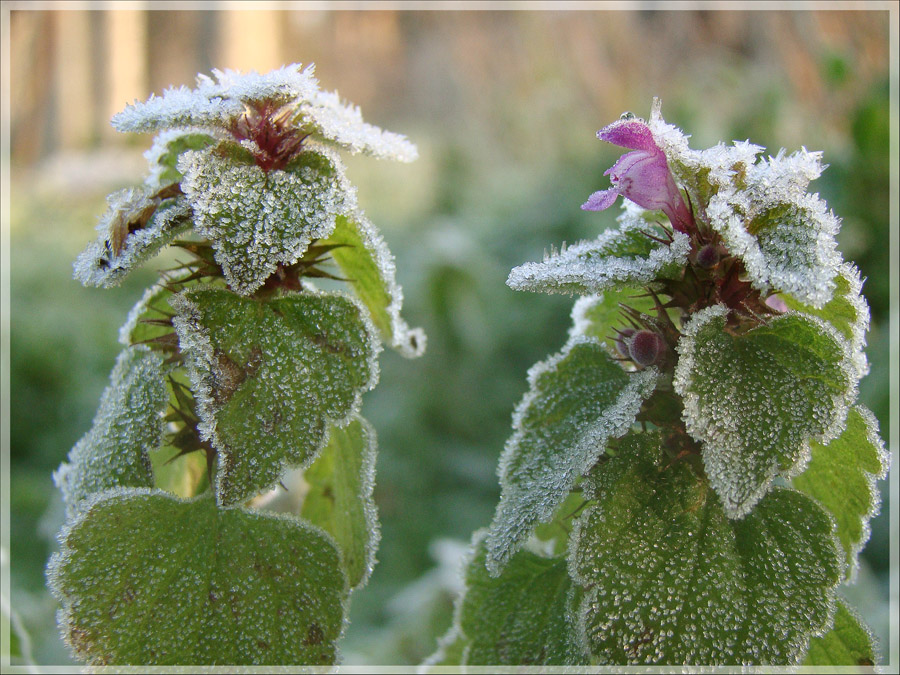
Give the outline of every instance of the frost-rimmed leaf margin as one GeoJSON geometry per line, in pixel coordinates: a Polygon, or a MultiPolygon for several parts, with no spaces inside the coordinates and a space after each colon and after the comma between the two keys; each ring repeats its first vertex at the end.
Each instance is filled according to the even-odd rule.
{"type": "Polygon", "coordinates": [[[580,477],[585,474],[603,453],[608,439],[622,436],[631,428],[644,400],[653,394],[659,371],[654,367],[631,373],[624,371],[597,339],[577,334],[570,339],[559,353],[530,367],[527,379],[529,388],[513,413],[513,434],[507,442],[498,465],[501,488],[501,497],[487,535],[488,568],[495,577],[511,557],[524,543],[537,525],[550,519],[580,477]],[[562,369],[572,369],[580,366],[584,377],[592,378],[590,384],[574,387],[570,378],[566,387],[561,387],[563,399],[556,399],[552,378],[559,376],[562,369]],[[578,416],[588,426],[579,430],[567,442],[559,437],[567,428],[578,423],[578,416]],[[551,408],[549,425],[531,419],[545,403],[551,408]],[[523,486],[519,471],[538,475],[537,483],[526,476],[523,486]],[[596,398],[604,393],[612,398],[606,406],[596,398]],[[539,453],[546,448],[553,454],[548,458],[539,453]],[[559,411],[552,409],[560,404],[571,409],[559,411]],[[541,390],[550,381],[549,392],[541,390]]]}
{"type": "MultiPolygon", "coordinates": [[[[340,304],[355,311],[361,333],[360,342],[366,354],[365,362],[366,376],[360,383],[348,385],[353,393],[339,414],[322,413],[321,430],[300,460],[296,459],[297,448],[280,448],[281,456],[270,478],[251,486],[254,494],[234,493],[228,489],[230,477],[235,468],[227,439],[221,434],[219,414],[232,399],[220,405],[217,401],[217,390],[225,386],[216,376],[221,369],[216,351],[219,340],[214,338],[202,319],[204,311],[212,311],[211,297],[228,298],[224,301],[255,309],[258,302],[222,289],[198,289],[184,291],[168,300],[177,313],[172,321],[179,339],[181,350],[185,354],[199,421],[197,428],[202,439],[210,442],[218,451],[219,460],[215,483],[217,498],[222,505],[230,505],[267,490],[275,485],[286,468],[290,466],[306,467],[317,457],[327,442],[329,425],[345,426],[360,409],[362,394],[374,388],[379,376],[378,355],[382,348],[367,312],[358,299],[343,292],[307,289],[300,293],[287,293],[260,305],[265,316],[279,316],[276,305],[300,301],[309,298],[313,302],[330,302],[340,304]],[[203,304],[195,301],[197,295],[205,296],[203,304]]],[[[281,401],[285,408],[272,411],[273,415],[281,416],[286,409],[300,404],[292,399],[281,401]]],[[[296,372],[308,372],[307,366],[298,363],[296,372]]],[[[247,380],[241,379],[233,395],[247,380]]],[[[312,315],[309,311],[302,317],[305,322],[312,315]]],[[[273,430],[266,437],[271,441],[275,435],[273,430]]],[[[239,336],[247,341],[249,335],[245,333],[239,336]]],[[[283,318],[278,317],[277,322],[284,325],[283,318]]],[[[297,339],[308,339],[307,334],[297,339]]],[[[260,367],[258,372],[268,373],[260,367]]],[[[268,332],[268,337],[278,333],[268,332]]]]}
{"type": "Polygon", "coordinates": [[[74,278],[85,286],[109,288],[118,286],[132,269],[149,259],[181,233],[190,228],[192,212],[190,204],[183,197],[161,200],[153,200],[154,191],[144,186],[117,191],[107,197],[108,209],[100,218],[96,230],[99,236],[80,253],[73,264],[74,278]],[[129,220],[155,205],[156,208],[145,225],[133,231],[128,226],[129,220]],[[116,237],[122,237],[122,249],[116,252],[110,240],[116,237]]]}
{"type": "Polygon", "coordinates": [[[487,573],[485,540],[489,531],[481,529],[475,532],[466,555],[462,561],[463,589],[455,600],[453,623],[444,636],[439,639],[438,648],[423,664],[419,672],[432,672],[431,667],[443,665],[507,666],[524,664],[533,665],[575,666],[588,664],[587,648],[570,621],[579,593],[571,584],[565,558],[540,556],[528,550],[518,551],[498,577],[487,573]],[[527,585],[516,583],[520,579],[529,580],[527,585]],[[531,626],[529,621],[537,619],[539,625],[531,626]]]}
{"type": "Polygon", "coordinates": [[[691,248],[690,238],[679,231],[671,231],[672,242],[668,244],[651,240],[645,233],[661,236],[662,231],[652,232],[657,226],[646,218],[648,212],[629,204],[618,218],[621,227],[605,231],[595,240],[583,241],[545,257],[541,263],[532,262],[513,268],[507,280],[507,285],[513,289],[552,293],[590,295],[604,290],[645,284],[674,273],[686,264],[691,248]]]}
{"type": "Polygon", "coordinates": [[[656,432],[634,432],[620,441],[615,455],[594,469],[581,485],[593,501],[575,521],[569,547],[569,573],[584,589],[579,626],[599,663],[640,664],[734,665],[795,664],[804,656],[810,639],[829,630],[834,616],[835,590],[841,580],[840,557],[831,518],[812,499],[790,488],[774,488],[744,519],[729,519],[705,480],[686,462],[671,463],[661,451],[662,437],[656,432]]]}
{"type": "Polygon", "coordinates": [[[400,314],[403,300],[402,287],[396,282],[396,269],[394,258],[380,233],[362,211],[358,209],[351,213],[341,214],[336,217],[334,232],[323,243],[340,245],[329,253],[332,258],[371,313],[371,317],[386,344],[395,349],[404,357],[413,358],[423,355],[426,347],[426,336],[421,328],[410,328],[400,314]]]}
{"type": "Polygon", "coordinates": [[[162,131],[154,137],[151,147],[143,154],[150,167],[150,172],[146,179],[144,184],[151,189],[157,189],[169,184],[179,182],[184,177],[177,169],[178,157],[187,150],[201,150],[222,140],[217,133],[197,128],[175,128],[162,131]]]}
{"type": "Polygon", "coordinates": [[[880,511],[881,497],[876,481],[886,478],[890,463],[890,457],[880,436],[878,422],[873,413],[863,406],[857,405],[850,409],[842,434],[826,445],[814,441],[810,443],[811,459],[804,472],[792,479],[792,486],[813,498],[835,519],[838,538],[845,556],[847,578],[852,584],[858,570],[858,555],[870,537],[870,521],[880,511]]]}
{"type": "Polygon", "coordinates": [[[177,168],[184,176],[181,186],[194,214],[194,225],[197,232],[211,241],[216,261],[221,267],[231,289],[242,295],[249,295],[258,289],[280,265],[291,265],[301,257],[313,240],[327,238],[334,230],[336,217],[357,209],[355,188],[347,180],[342,159],[330,148],[306,145],[284,170],[265,171],[250,161],[239,161],[234,144],[224,143],[205,150],[187,150],[179,156],[177,168]]]}
{"type": "MultiPolygon", "coordinates": [[[[300,574],[278,575],[278,593],[252,595],[278,604],[260,615],[276,618],[268,640],[248,639],[248,630],[220,641],[207,662],[211,664],[224,661],[238,666],[243,660],[275,645],[310,649],[324,642],[326,651],[317,661],[323,664],[334,663],[338,655],[336,644],[346,630],[348,586],[340,564],[340,551],[326,532],[293,516],[236,507],[225,509],[217,508],[209,493],[185,500],[159,490],[143,488],[116,488],[91,495],[80,513],[64,525],[59,537],[62,548],[51,556],[46,573],[50,590],[62,606],[57,616],[62,636],[76,657],[95,665],[118,664],[153,665],[145,653],[130,658],[98,644],[98,640],[129,639],[125,633],[102,629],[94,641],[84,628],[71,625],[84,601],[65,589],[67,566],[83,567],[90,575],[77,585],[76,593],[104,594],[111,588],[102,578],[118,575],[126,565],[90,560],[91,551],[72,551],[72,539],[91,526],[109,510],[133,507],[138,519],[145,518],[140,527],[124,528],[133,544],[112,549],[109,545],[124,516],[112,514],[111,522],[98,533],[104,554],[138,555],[138,567],[151,579],[163,579],[163,592],[157,592],[153,600],[170,600],[158,621],[150,621],[147,608],[140,613],[145,623],[137,622],[135,641],[139,648],[156,656],[151,637],[160,638],[160,629],[169,622],[176,636],[161,642],[161,650],[170,645],[185,646],[184,631],[194,629],[205,619],[216,618],[212,608],[227,594],[231,594],[230,608],[225,612],[233,619],[240,619],[240,584],[231,584],[219,590],[207,585],[199,602],[208,611],[198,611],[184,600],[184,593],[196,592],[197,585],[185,577],[187,557],[197,549],[186,545],[175,575],[154,574],[154,568],[171,562],[173,533],[181,525],[196,542],[206,533],[198,524],[198,512],[216,520],[216,531],[211,534],[215,558],[234,565],[239,547],[251,544],[253,534],[236,537],[224,552],[218,550],[221,521],[227,518],[251,519],[283,530],[287,528],[316,541],[300,556],[284,535],[258,539],[256,552],[270,552],[282,544],[292,549],[274,557],[274,562],[291,564],[298,558],[304,562],[300,569],[308,573],[312,555],[329,559],[312,570],[320,578],[310,586],[330,596],[320,603],[324,611],[335,615],[325,627],[314,621],[294,641],[283,634],[297,622],[282,621],[279,603],[285,601],[285,579],[297,580],[300,574]],[[166,518],[147,518],[150,501],[157,501],[165,507],[183,510],[189,517],[180,523],[166,518]],[[141,556],[154,543],[151,536],[155,530],[165,530],[159,556],[141,556]],[[222,646],[231,645],[232,655],[222,656],[222,646]],[[153,631],[147,631],[145,622],[152,622],[153,631]],[[103,571],[100,582],[96,578],[97,570],[103,571]]],[[[113,622],[120,610],[133,607],[143,586],[132,587],[126,577],[118,606],[88,612],[82,621],[113,622]]],[[[267,566],[258,562],[233,571],[245,583],[249,568],[261,575],[267,566]]],[[[196,651],[170,665],[200,664],[205,661],[196,651]]],[[[304,593],[299,616],[308,617],[310,610],[310,596],[304,593]]],[[[197,564],[204,573],[209,570],[208,558],[197,564]]],[[[288,663],[296,663],[297,655],[291,653],[288,663]]],[[[258,630],[262,621],[252,621],[253,628],[258,630]]],[[[196,631],[205,639],[205,626],[196,631]]],[[[261,528],[249,528],[259,537],[261,528]]]]}
{"type": "Polygon", "coordinates": [[[53,474],[54,485],[60,490],[69,518],[81,511],[84,500],[94,493],[117,487],[153,487],[154,479],[149,453],[161,445],[165,426],[163,415],[168,404],[168,394],[164,378],[164,365],[160,357],[144,345],[125,348],[120,354],[110,376],[110,383],[102,394],[91,428],[70,451],[66,460],[53,474]]]}
{"type": "Polygon", "coordinates": [[[707,474],[728,513],[734,518],[744,517],[767,492],[776,475],[793,476],[802,471],[810,457],[809,440],[826,443],[838,435],[857,392],[858,376],[847,343],[831,325],[816,317],[794,312],[784,313],[735,338],[725,330],[729,309],[723,305],[713,305],[695,313],[685,325],[676,348],[679,354],[673,381],[674,390],[682,397],[684,405],[683,419],[689,434],[703,445],[702,455],[707,474]],[[764,356],[767,361],[754,367],[724,356],[727,349],[734,356],[734,347],[765,340],[754,356],[764,356]],[[755,377],[766,373],[771,380],[778,367],[780,380],[774,382],[775,394],[795,398],[802,388],[807,395],[803,400],[774,400],[772,391],[761,391],[755,382],[746,381],[751,371],[755,377]],[[751,413],[761,416],[770,416],[764,424],[752,425],[753,420],[743,418],[735,401],[739,396],[752,398],[751,413]],[[784,355],[790,333],[798,326],[806,331],[804,345],[793,338],[794,360],[784,355]],[[812,352],[812,335],[827,342],[834,353],[828,357],[812,352]],[[707,382],[703,395],[694,390],[702,373],[714,386],[707,382]],[[780,349],[766,350],[766,337],[781,340],[780,349]],[[821,385],[822,391],[809,394],[802,380],[821,385]],[[810,362],[811,372],[796,372],[802,365],[801,357],[810,362]],[[794,414],[787,422],[771,416],[786,412],[794,414]],[[748,442],[758,451],[754,455],[746,451],[748,442]],[[759,456],[759,448],[769,448],[766,456],[759,456]],[[751,441],[747,436],[752,430],[759,432],[751,441]],[[776,335],[776,330],[786,330],[786,337],[776,335]],[[772,434],[778,434],[778,443],[773,443],[772,434]],[[699,344],[702,331],[707,342],[699,344]],[[782,433],[792,437],[781,440],[782,433]],[[826,373],[833,379],[826,383],[826,373]],[[810,409],[797,410],[800,405],[810,409]],[[766,430],[765,438],[758,436],[766,430]]]}
{"type": "Polygon", "coordinates": [[[355,590],[365,586],[375,566],[375,555],[381,536],[377,515],[377,508],[373,497],[377,442],[375,430],[361,415],[356,412],[345,427],[331,426],[327,444],[303,474],[304,481],[309,487],[304,495],[300,513],[302,518],[329,533],[334,539],[342,553],[342,560],[351,590],[355,590]]]}
{"type": "Polygon", "coordinates": [[[878,660],[878,646],[877,641],[871,630],[862,620],[854,609],[841,599],[838,598],[833,626],[828,632],[811,640],[809,649],[803,661],[803,666],[852,666],[863,667],[874,666],[878,660]]]}

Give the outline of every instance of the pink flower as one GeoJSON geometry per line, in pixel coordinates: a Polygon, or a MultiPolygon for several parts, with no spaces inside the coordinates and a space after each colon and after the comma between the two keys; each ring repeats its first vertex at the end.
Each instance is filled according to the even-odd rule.
{"type": "Polygon", "coordinates": [[[614,187],[593,193],[582,206],[583,210],[601,211],[611,206],[620,194],[646,209],[663,211],[668,217],[676,230],[686,233],[693,229],[693,218],[683,199],[670,171],[663,150],[656,144],[650,129],[644,121],[634,118],[623,118],[598,131],[598,138],[610,143],[634,150],[623,155],[604,175],[609,175],[614,187]]]}

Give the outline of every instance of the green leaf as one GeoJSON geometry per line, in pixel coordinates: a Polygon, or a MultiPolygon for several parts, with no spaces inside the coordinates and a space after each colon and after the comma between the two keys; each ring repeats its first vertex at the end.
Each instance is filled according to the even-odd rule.
{"type": "Polygon", "coordinates": [[[161,132],[156,136],[150,149],[144,154],[150,163],[151,175],[147,182],[154,186],[162,186],[167,184],[180,182],[183,177],[177,168],[178,157],[187,150],[202,150],[209,147],[217,142],[215,138],[207,134],[195,131],[182,129],[174,129],[161,132]]]}
{"type": "Polygon", "coordinates": [[[365,584],[374,566],[376,549],[380,537],[376,509],[373,496],[376,449],[376,433],[363,418],[356,415],[345,428],[331,427],[329,442],[319,456],[304,473],[304,480],[309,486],[302,503],[301,516],[333,537],[342,553],[344,569],[351,587],[356,588],[365,584]]]}
{"type": "Polygon", "coordinates": [[[171,493],[182,498],[190,498],[196,496],[209,487],[206,457],[202,452],[193,452],[179,456],[180,450],[169,445],[150,452],[150,459],[153,467],[154,487],[171,493]]]}
{"type": "Polygon", "coordinates": [[[871,632],[843,601],[838,600],[833,627],[823,637],[816,637],[811,640],[809,650],[803,662],[803,666],[875,666],[875,650],[871,632]]]}
{"type": "Polygon", "coordinates": [[[565,555],[568,547],[568,538],[571,532],[573,519],[588,503],[582,492],[577,489],[570,493],[558,508],[552,519],[537,526],[534,531],[534,536],[544,547],[548,547],[548,554],[555,556],[565,555]]]}
{"type": "Polygon", "coordinates": [[[848,572],[851,576],[857,567],[858,555],[869,537],[869,520],[877,514],[880,504],[880,496],[875,479],[886,477],[889,458],[879,434],[877,420],[869,410],[857,405],[848,414],[846,427],[841,435],[826,445],[814,442],[810,443],[812,458],[805,472],[791,480],[794,487],[817,500],[836,519],[837,535],[844,551],[848,572]]]}
{"type": "Polygon", "coordinates": [[[382,237],[371,222],[360,211],[351,215],[337,215],[335,230],[322,244],[339,246],[331,251],[331,256],[371,314],[372,319],[384,342],[408,357],[420,356],[425,350],[425,335],[421,329],[411,329],[401,317],[402,291],[396,280],[394,259],[382,237]]]}
{"type": "Polygon", "coordinates": [[[799,301],[789,295],[783,295],[782,299],[789,308],[818,317],[830,323],[849,344],[853,360],[861,377],[868,373],[868,365],[865,353],[865,335],[869,328],[870,314],[865,298],[861,295],[862,285],[858,269],[853,264],[843,263],[834,279],[835,289],[832,300],[819,309],[799,301]]]}
{"type": "Polygon", "coordinates": [[[102,494],[93,499],[80,516],[64,531],[61,550],[51,560],[47,571],[51,589],[62,605],[60,621],[64,637],[76,657],[93,665],[230,665],[253,664],[284,665],[334,663],[336,656],[335,642],[342,631],[346,585],[335,546],[325,533],[296,519],[240,509],[219,509],[209,497],[183,501],[161,492],[132,489],[102,494]]]}
{"type": "Polygon", "coordinates": [[[840,562],[829,517],[810,498],[789,489],[774,488],[743,520],[730,520],[704,479],[700,478],[687,462],[662,460],[661,437],[655,433],[634,433],[621,441],[616,456],[599,465],[583,484],[597,501],[576,522],[570,550],[570,573],[586,593],[580,607],[582,624],[591,653],[602,663],[695,665],[794,664],[804,656],[811,637],[827,629],[833,616],[834,590],[840,579],[840,562]]]}
{"type": "Polygon", "coordinates": [[[448,631],[438,641],[438,650],[426,659],[420,671],[424,673],[441,672],[435,670],[435,667],[448,666],[461,666],[466,664],[467,651],[471,641],[461,633],[458,625],[454,623],[448,631]]]}
{"type": "Polygon", "coordinates": [[[730,517],[743,517],[766,494],[776,474],[796,474],[809,458],[809,440],[827,441],[839,434],[850,404],[855,399],[858,376],[844,341],[830,326],[817,318],[797,313],[784,314],[738,336],[726,329],[727,308],[719,304],[696,313],[685,327],[677,348],[680,356],[675,372],[674,388],[684,399],[684,419],[689,433],[703,444],[703,461],[709,478],[730,517]]]}
{"type": "Polygon", "coordinates": [[[528,373],[529,389],[513,414],[514,433],[507,443],[500,461],[501,498],[485,543],[488,554],[488,567],[496,574],[533,531],[538,523],[548,521],[567,496],[579,477],[586,473],[603,453],[609,438],[621,436],[631,427],[643,401],[653,392],[658,370],[652,368],[629,374],[593,339],[575,336],[560,353],[532,367],[528,373]]]}
{"type": "Polygon", "coordinates": [[[621,303],[639,312],[653,316],[655,306],[651,297],[645,297],[642,291],[632,288],[622,288],[614,291],[608,291],[601,294],[579,297],[572,310],[573,325],[570,331],[570,337],[576,335],[587,335],[607,344],[610,349],[614,349],[615,330],[630,326],[624,320],[621,303]]]}
{"type": "Polygon", "coordinates": [[[241,162],[230,154],[227,143],[225,147],[199,151],[186,151],[179,159],[178,168],[184,175],[181,186],[193,210],[196,230],[210,240],[215,250],[215,258],[221,267],[231,289],[243,295],[252,294],[281,265],[291,265],[300,258],[313,240],[328,237],[334,230],[336,216],[355,208],[355,192],[345,179],[340,158],[327,151],[304,151],[284,170],[264,171],[254,164],[241,162]]]}
{"type": "Polygon", "coordinates": [[[149,452],[161,445],[163,432],[163,417],[168,401],[161,359],[145,346],[127,347],[119,356],[110,377],[110,384],[103,393],[92,427],[68,453],[68,463],[63,463],[54,474],[54,480],[61,492],[70,515],[78,509],[81,501],[93,493],[116,487],[153,487],[153,478],[149,452]]]}
{"type": "Polygon", "coordinates": [[[625,286],[642,286],[656,279],[674,276],[686,264],[691,245],[688,236],[676,231],[671,233],[672,243],[657,242],[646,234],[663,239],[669,236],[659,226],[647,221],[638,213],[627,211],[620,219],[621,227],[616,230],[607,230],[595,240],[582,242],[550,254],[540,263],[527,263],[512,270],[506,283],[513,289],[568,294],[588,295],[625,286]]]}
{"type": "Polygon", "coordinates": [[[329,424],[342,424],[359,408],[361,394],[371,388],[377,379],[377,343],[363,309],[354,300],[339,294],[306,292],[286,294],[267,301],[244,298],[223,289],[190,290],[170,300],[177,313],[173,320],[182,352],[186,355],[199,417],[200,435],[218,450],[218,469],[215,488],[220,505],[236,504],[274,486],[287,466],[308,466],[326,443],[329,424]]]}
{"type": "Polygon", "coordinates": [[[465,665],[572,665],[587,664],[587,655],[572,621],[575,590],[572,585],[564,558],[545,558],[523,550],[512,557],[499,577],[491,576],[486,567],[487,553],[482,532],[475,536],[474,552],[465,572],[466,589],[458,604],[455,619],[459,638],[466,640],[465,665]]]}

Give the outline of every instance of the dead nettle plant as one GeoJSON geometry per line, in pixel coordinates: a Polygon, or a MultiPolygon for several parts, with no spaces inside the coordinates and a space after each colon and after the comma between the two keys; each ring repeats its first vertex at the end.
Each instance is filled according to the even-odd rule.
{"type": "Polygon", "coordinates": [[[624,197],[618,228],[513,269],[507,282],[513,289],[577,295],[569,339],[562,351],[529,370],[529,389],[513,415],[513,432],[499,462],[501,497],[491,527],[475,534],[453,626],[428,664],[764,664],[863,665],[875,662],[871,633],[838,595],[839,586],[851,579],[880,499],[875,480],[886,475],[889,461],[873,414],[856,402],[858,382],[869,370],[864,350],[869,314],[858,269],[843,260],[834,241],[840,221],[807,185],[823,171],[821,153],[805,151],[759,158],[763,148],[745,141],[694,151],[681,131],[663,120],[656,100],[648,123],[628,113],[597,133],[601,140],[629,149],[608,171],[613,187],[592,194],[582,208],[599,212],[624,197]]]}
{"type": "Polygon", "coordinates": [[[61,603],[58,624],[75,657],[91,664],[331,664],[337,660],[351,592],[367,582],[380,536],[373,492],[376,441],[373,429],[359,414],[361,395],[376,385],[381,342],[412,358],[425,350],[424,334],[404,323],[393,258],[379,233],[360,209],[337,150],[408,162],[417,158],[416,147],[404,137],[364,123],[358,108],[343,104],[337,94],[321,91],[310,67],[290,66],[265,74],[214,71],[214,77],[199,76],[196,89],[171,88],[114,116],[112,125],[121,132],[155,132],[145,184],[111,194],[95,240],[75,261],[75,278],[88,286],[111,287],[166,246],[178,248],[182,262],[165,273],[134,307],[119,335],[124,346],[91,427],[54,475],[68,510],[59,551],[48,564],[49,586],[61,603]],[[291,517],[261,507],[288,468],[303,468],[303,508],[291,517]],[[316,288],[321,279],[343,280],[353,293],[316,288]]]}

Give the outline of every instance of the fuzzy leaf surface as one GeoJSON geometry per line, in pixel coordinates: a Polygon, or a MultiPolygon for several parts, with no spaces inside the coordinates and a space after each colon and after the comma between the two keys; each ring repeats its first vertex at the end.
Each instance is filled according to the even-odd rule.
{"type": "Polygon", "coordinates": [[[696,313],[685,327],[677,348],[681,356],[675,371],[674,388],[684,399],[684,419],[689,433],[703,444],[703,462],[711,483],[730,517],[743,517],[766,494],[776,474],[795,475],[809,457],[809,440],[828,440],[838,434],[855,395],[858,376],[845,343],[835,330],[819,319],[798,313],[786,313],[739,336],[726,331],[727,308],[716,305],[696,313]]]}
{"type": "Polygon", "coordinates": [[[103,393],[92,427],[69,452],[68,462],[61,465],[54,475],[54,479],[61,492],[70,515],[76,511],[80,502],[93,493],[116,487],[153,487],[153,475],[149,453],[161,444],[163,432],[163,417],[168,399],[163,373],[163,363],[159,356],[142,346],[134,346],[122,351],[110,376],[110,384],[103,393]]]}
{"type": "Polygon", "coordinates": [[[179,158],[178,169],[184,176],[181,186],[193,210],[196,230],[213,243],[216,258],[232,290],[243,295],[251,294],[281,265],[291,265],[299,259],[313,240],[328,237],[334,229],[336,216],[355,206],[355,193],[344,177],[340,158],[326,151],[303,151],[283,170],[264,171],[243,154],[245,149],[224,144],[209,150],[184,152],[179,158]]]}
{"type": "Polygon", "coordinates": [[[889,458],[879,434],[877,421],[868,409],[857,405],[848,414],[846,427],[841,435],[826,445],[814,442],[810,443],[812,458],[806,470],[791,481],[794,487],[817,500],[836,519],[837,535],[843,549],[849,575],[855,571],[858,561],[858,554],[868,540],[870,519],[877,514],[880,504],[880,495],[876,482],[876,478],[883,478],[887,473],[889,458]]]}
{"type": "Polygon", "coordinates": [[[322,244],[339,246],[329,253],[342,273],[349,281],[355,292],[370,312],[372,320],[385,343],[396,349],[404,356],[411,357],[422,355],[425,347],[425,335],[421,329],[411,329],[400,315],[403,297],[401,288],[397,283],[394,259],[384,240],[373,224],[361,212],[350,215],[337,215],[334,232],[322,244]]]}
{"type": "Polygon", "coordinates": [[[377,343],[362,308],[348,297],[337,294],[307,292],[286,294],[268,301],[249,300],[221,288],[186,291],[170,300],[178,315],[173,319],[182,351],[186,354],[200,420],[199,431],[220,453],[215,489],[221,505],[237,504],[275,485],[286,466],[309,466],[327,441],[328,425],[342,423],[359,408],[361,394],[371,388],[377,378],[377,343]]]}
{"type": "Polygon", "coordinates": [[[321,528],[333,537],[342,553],[344,569],[351,587],[361,586],[367,581],[375,562],[375,552],[380,536],[373,494],[376,453],[376,435],[369,423],[357,414],[345,428],[331,427],[328,443],[319,456],[304,473],[304,479],[309,487],[302,504],[301,515],[304,519],[321,528]]]}
{"type": "Polygon", "coordinates": [[[520,551],[511,559],[499,577],[491,576],[486,568],[487,554],[482,537],[477,536],[474,553],[465,573],[466,591],[457,610],[455,622],[462,637],[467,643],[464,663],[468,665],[571,665],[586,664],[587,656],[572,623],[573,613],[571,609],[574,590],[563,558],[544,558],[527,551],[520,551]]]}
{"type": "Polygon", "coordinates": [[[209,497],[184,502],[165,493],[132,489],[100,494],[64,532],[61,551],[52,558],[48,572],[51,588],[62,605],[60,623],[74,655],[90,664],[151,665],[331,664],[336,658],[335,642],[341,631],[346,587],[336,547],[321,531],[298,520],[239,509],[219,509],[209,497]]]}
{"type": "Polygon", "coordinates": [[[570,574],[586,590],[581,606],[581,626],[592,654],[603,664],[793,664],[802,659],[812,636],[826,629],[831,622],[835,588],[841,577],[840,559],[833,538],[831,521],[818,505],[799,492],[776,487],[743,520],[731,520],[706,482],[685,462],[661,461],[660,438],[655,433],[634,434],[620,441],[616,456],[598,466],[583,484],[596,500],[576,522],[570,546],[570,574]]]}
{"type": "Polygon", "coordinates": [[[577,479],[588,471],[603,453],[608,439],[627,433],[644,399],[651,394],[656,382],[657,370],[652,368],[629,374],[610,356],[600,343],[586,337],[576,337],[558,354],[532,367],[528,375],[530,388],[513,414],[514,433],[507,443],[500,461],[501,498],[485,543],[489,567],[495,575],[540,523],[548,521],[575,485],[577,479]]]}
{"type": "Polygon", "coordinates": [[[686,263],[690,247],[689,238],[676,230],[670,243],[659,242],[648,237],[645,232],[664,239],[666,235],[659,227],[636,215],[624,220],[619,229],[606,231],[595,240],[584,241],[547,256],[541,263],[527,263],[513,269],[506,283],[513,289],[568,294],[588,295],[625,286],[639,286],[659,278],[675,274],[686,263]]]}
{"type": "Polygon", "coordinates": [[[875,666],[875,650],[871,633],[843,601],[839,599],[832,629],[823,636],[813,638],[806,657],[803,662],[803,666],[875,666]]]}

